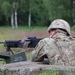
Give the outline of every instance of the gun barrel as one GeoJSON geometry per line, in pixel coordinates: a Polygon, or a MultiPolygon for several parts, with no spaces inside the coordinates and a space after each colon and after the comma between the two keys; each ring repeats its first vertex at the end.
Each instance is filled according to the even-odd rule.
{"type": "Polygon", "coordinates": [[[4,42],[0,42],[0,44],[4,44],[4,42]]]}

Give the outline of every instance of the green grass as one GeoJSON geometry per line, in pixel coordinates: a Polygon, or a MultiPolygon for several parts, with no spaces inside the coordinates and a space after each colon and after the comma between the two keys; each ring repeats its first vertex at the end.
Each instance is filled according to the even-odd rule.
{"type": "Polygon", "coordinates": [[[59,72],[57,71],[52,70],[50,71],[40,71],[32,73],[32,75],[59,75],[59,72]]]}
{"type": "MultiPolygon", "coordinates": [[[[34,27],[20,26],[16,29],[17,28],[13,29],[12,28],[8,26],[6,27],[5,25],[4,27],[0,27],[0,42],[4,42],[6,40],[14,40],[18,39],[16,40],[21,39],[21,40],[25,38],[23,38],[25,33],[26,32],[32,32],[30,31],[35,30],[40,31],[38,30],[42,31],[40,30],[46,30],[48,28],[46,27],[37,27],[39,26],[35,27],[34,25],[34,27]],[[23,35],[23,36],[21,35],[22,33],[23,35]]],[[[0,52],[5,52],[6,51],[4,45],[2,44],[0,44],[0,52]]],[[[30,54],[32,53],[28,52],[30,53],[27,52],[26,54],[28,61],[30,58],[30,54]]],[[[13,50],[17,52],[15,49],[13,50]]]]}
{"type": "Polygon", "coordinates": [[[75,30],[75,27],[73,26],[72,25],[71,30],[75,30]]]}
{"type": "Polygon", "coordinates": [[[33,30],[39,30],[37,31],[41,30],[39,31],[43,30],[47,30],[47,27],[34,27],[36,26],[33,27],[21,26],[19,27],[16,29],[17,28],[13,29],[10,27],[0,27],[0,41],[6,39],[16,39],[16,36],[18,40],[19,39],[18,35],[20,35],[20,32],[29,32],[27,31],[31,32],[33,30]]]}
{"type": "MultiPolygon", "coordinates": [[[[14,30],[23,30],[27,31],[34,30],[44,30],[48,28],[49,27],[39,26],[30,26],[32,27],[24,26],[19,26],[18,28],[14,28],[14,30]]],[[[4,27],[1,26],[0,28],[3,29],[13,29],[9,26],[2,26],[4,27]]]]}
{"type": "Polygon", "coordinates": [[[66,71],[56,70],[52,70],[52,69],[48,71],[43,71],[33,72],[32,75],[74,75],[74,73],[70,71],[66,71]]]}
{"type": "Polygon", "coordinates": [[[31,52],[25,52],[27,59],[28,60],[30,60],[31,52]]]}
{"type": "MultiPolygon", "coordinates": [[[[19,35],[25,32],[29,32],[33,30],[39,30],[37,31],[41,30],[39,31],[43,30],[47,30],[47,27],[37,27],[39,26],[35,27],[36,26],[32,27],[22,26],[17,29],[13,29],[10,27],[0,27],[0,41],[8,40],[17,39],[22,39],[20,36],[22,35],[19,35]]],[[[31,75],[60,75],[58,71],[39,71],[41,72],[36,72],[31,75]]],[[[5,48],[1,43],[0,46],[0,52],[5,52],[5,48]]],[[[27,60],[30,60],[30,56],[31,52],[26,52],[27,60]]],[[[17,52],[14,48],[15,54],[17,52]]],[[[68,74],[66,75],[73,75],[70,73],[68,74]]],[[[0,63],[1,64],[2,64],[1,60],[0,63]]],[[[8,73],[5,74],[8,75],[8,73]]]]}

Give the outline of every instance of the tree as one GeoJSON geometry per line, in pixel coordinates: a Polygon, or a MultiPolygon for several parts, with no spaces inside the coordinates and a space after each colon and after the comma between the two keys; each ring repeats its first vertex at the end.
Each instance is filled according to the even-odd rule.
{"type": "MultiPolygon", "coordinates": [[[[25,1],[23,0],[8,0],[9,4],[10,2],[11,11],[10,9],[11,13],[11,24],[12,28],[18,28],[18,18],[17,20],[18,11],[19,7],[23,5],[21,4],[25,1]]],[[[23,10],[24,10],[24,9],[23,8],[23,10]]],[[[21,11],[21,13],[22,13],[22,12],[21,11]]]]}
{"type": "Polygon", "coordinates": [[[43,0],[43,1],[45,5],[47,10],[48,10],[49,18],[52,22],[54,19],[61,18],[66,20],[70,22],[69,20],[71,20],[72,14],[71,8],[72,10],[71,4],[71,0],[66,1],[68,0],[43,0]]]}
{"type": "Polygon", "coordinates": [[[72,0],[73,10],[73,18],[74,28],[75,26],[75,0],[72,0]]]}
{"type": "Polygon", "coordinates": [[[29,3],[31,3],[30,6],[30,10],[29,10],[32,16],[31,20],[32,18],[32,25],[46,25],[46,21],[48,18],[47,11],[43,2],[43,0],[33,0],[29,3]]]}
{"type": "Polygon", "coordinates": [[[14,29],[14,25],[17,29],[18,25],[17,14],[18,5],[18,2],[14,1],[13,1],[12,5],[12,9],[11,20],[11,24],[13,27],[14,29]]]}
{"type": "MultiPolygon", "coordinates": [[[[0,23],[2,23],[6,22],[8,25],[10,22],[8,21],[11,21],[11,23],[12,28],[17,28],[19,24],[20,25],[28,25],[29,27],[33,25],[40,25],[38,26],[46,25],[44,26],[51,24],[49,23],[55,19],[60,18],[61,18],[66,20],[72,24],[72,6],[74,9],[75,4],[72,3],[74,3],[74,0],[67,0],[69,1],[65,0],[0,0],[0,15],[1,13],[0,18],[0,23]],[[73,7],[72,5],[73,4],[73,7]]],[[[75,12],[73,8],[73,17],[74,19],[75,12]]],[[[75,23],[75,20],[74,21],[75,23]]]]}
{"type": "Polygon", "coordinates": [[[1,8],[2,13],[4,14],[6,19],[8,25],[9,20],[8,20],[11,14],[11,10],[10,3],[7,1],[2,1],[1,8]]]}

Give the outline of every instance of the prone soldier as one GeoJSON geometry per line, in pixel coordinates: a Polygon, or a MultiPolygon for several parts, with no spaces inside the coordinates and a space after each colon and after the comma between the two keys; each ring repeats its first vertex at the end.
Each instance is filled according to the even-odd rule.
{"type": "Polygon", "coordinates": [[[75,65],[75,38],[71,37],[70,28],[69,22],[68,24],[65,20],[59,19],[55,19],[57,20],[54,20],[48,28],[49,36],[48,38],[45,38],[39,41],[39,42],[35,48],[33,52],[32,50],[31,57],[31,61],[36,62],[40,62],[45,60],[46,57],[48,60],[48,64],[55,65],[75,65]]]}

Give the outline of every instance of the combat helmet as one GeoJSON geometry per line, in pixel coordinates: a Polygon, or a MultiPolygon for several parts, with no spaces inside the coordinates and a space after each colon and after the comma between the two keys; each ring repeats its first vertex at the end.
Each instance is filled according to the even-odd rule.
{"type": "Polygon", "coordinates": [[[67,32],[67,35],[70,36],[71,35],[70,31],[70,27],[69,23],[64,20],[60,19],[57,19],[53,21],[48,28],[48,32],[50,32],[50,30],[59,28],[60,29],[61,29],[67,32]]]}

